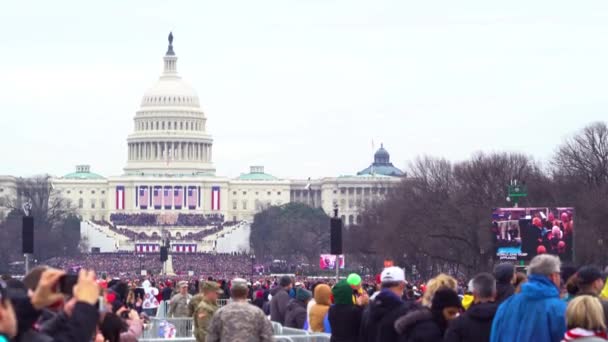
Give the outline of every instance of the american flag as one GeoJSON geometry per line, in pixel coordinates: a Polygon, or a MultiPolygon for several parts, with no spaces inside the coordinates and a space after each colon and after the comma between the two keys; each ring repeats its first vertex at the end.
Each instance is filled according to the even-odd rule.
{"type": "Polygon", "coordinates": [[[160,248],[158,244],[136,244],[136,252],[141,253],[146,253],[159,252],[160,250],[160,248]]]}
{"type": "Polygon", "coordinates": [[[216,211],[220,210],[220,187],[218,186],[214,186],[212,187],[211,200],[211,210],[216,211]]]}
{"type": "Polygon", "coordinates": [[[125,190],[124,186],[117,186],[116,189],[116,209],[119,210],[124,210],[125,208],[125,190]]]}
{"type": "Polygon", "coordinates": [[[181,209],[182,207],[183,199],[182,201],[183,195],[183,191],[181,186],[176,186],[174,190],[174,205],[175,209],[181,209]]]}
{"type": "Polygon", "coordinates": [[[148,205],[148,187],[146,186],[140,186],[139,191],[139,204],[141,209],[147,209],[148,205]]]}
{"type": "Polygon", "coordinates": [[[154,209],[161,209],[162,207],[162,187],[160,186],[154,186],[153,195],[153,201],[154,209]]]}
{"type": "Polygon", "coordinates": [[[183,253],[191,253],[196,252],[196,245],[190,244],[181,244],[175,245],[175,243],[172,247],[172,249],[174,252],[183,253]]]}
{"type": "Polygon", "coordinates": [[[196,209],[197,201],[197,191],[196,187],[192,186],[189,186],[188,189],[188,194],[187,198],[188,206],[189,209],[196,209]]]}
{"type": "Polygon", "coordinates": [[[166,209],[170,209],[172,208],[173,200],[172,191],[172,187],[168,186],[165,186],[164,188],[164,192],[163,196],[164,200],[164,208],[166,209]]]}

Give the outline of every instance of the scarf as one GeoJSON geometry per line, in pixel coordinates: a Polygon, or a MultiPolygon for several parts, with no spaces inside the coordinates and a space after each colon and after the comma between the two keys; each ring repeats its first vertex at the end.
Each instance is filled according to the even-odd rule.
{"type": "Polygon", "coordinates": [[[592,331],[580,328],[569,329],[565,334],[562,342],[573,341],[580,338],[589,337],[599,337],[604,339],[608,339],[608,335],[606,332],[602,331],[592,331]]]}

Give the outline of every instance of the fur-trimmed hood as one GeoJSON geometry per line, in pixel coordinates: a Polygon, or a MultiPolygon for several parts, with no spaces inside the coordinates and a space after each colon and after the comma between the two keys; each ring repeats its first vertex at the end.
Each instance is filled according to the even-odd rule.
{"type": "Polygon", "coordinates": [[[433,319],[432,312],[426,308],[415,310],[408,313],[404,316],[400,318],[396,321],[394,326],[396,331],[401,335],[405,333],[417,324],[424,321],[428,321],[433,319]]]}

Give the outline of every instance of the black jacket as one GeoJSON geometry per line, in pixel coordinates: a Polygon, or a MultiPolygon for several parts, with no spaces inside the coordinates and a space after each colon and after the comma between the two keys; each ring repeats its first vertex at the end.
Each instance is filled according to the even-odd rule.
{"type": "Polygon", "coordinates": [[[287,307],[285,315],[285,322],[284,326],[286,327],[298,329],[303,329],[304,325],[306,321],[307,308],[305,303],[299,300],[291,299],[287,307]]]}
{"type": "Polygon", "coordinates": [[[438,318],[427,308],[419,308],[408,313],[404,316],[398,319],[395,323],[395,329],[399,335],[398,342],[438,342],[442,341],[444,332],[438,318]]]}
{"type": "Polygon", "coordinates": [[[64,322],[62,328],[57,330],[52,336],[43,333],[33,332],[32,327],[39,317],[41,312],[36,310],[31,304],[29,298],[23,298],[19,299],[12,299],[18,323],[18,334],[14,341],[51,341],[55,342],[82,341],[90,341],[93,337],[99,316],[98,310],[95,306],[79,302],[75,306],[71,317],[64,322]]]}
{"type": "Polygon", "coordinates": [[[328,317],[332,333],[330,342],[357,342],[359,337],[361,321],[363,312],[363,308],[356,305],[336,304],[331,306],[328,313],[328,317]]]}
{"type": "Polygon", "coordinates": [[[397,334],[394,328],[394,324],[397,319],[407,313],[409,306],[400,299],[399,297],[389,290],[382,290],[370,304],[363,314],[361,325],[361,329],[359,341],[364,342],[388,342],[397,341],[397,334]]]}
{"type": "Polygon", "coordinates": [[[513,285],[510,283],[497,283],[496,286],[497,290],[496,303],[499,305],[515,293],[515,289],[513,285]]]}
{"type": "Polygon", "coordinates": [[[489,342],[491,332],[492,322],[499,304],[492,302],[488,303],[473,304],[462,316],[451,322],[446,332],[444,340],[446,342],[489,342]]]}

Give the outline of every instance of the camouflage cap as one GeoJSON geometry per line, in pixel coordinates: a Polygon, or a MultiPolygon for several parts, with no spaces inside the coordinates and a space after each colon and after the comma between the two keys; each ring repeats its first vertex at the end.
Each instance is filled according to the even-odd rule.
{"type": "Polygon", "coordinates": [[[223,290],[222,290],[217,282],[210,281],[206,281],[202,283],[201,287],[203,292],[216,292],[220,294],[224,293],[223,292],[223,290]]]}
{"type": "Polygon", "coordinates": [[[180,288],[184,287],[188,287],[188,282],[186,281],[181,281],[178,283],[178,287],[180,288]]]}
{"type": "Polygon", "coordinates": [[[244,289],[248,289],[247,282],[245,279],[240,278],[236,278],[232,280],[231,284],[231,288],[234,289],[239,289],[237,288],[244,289]]]}

